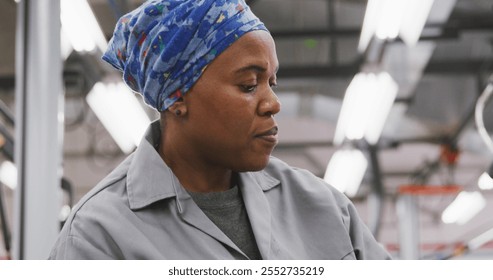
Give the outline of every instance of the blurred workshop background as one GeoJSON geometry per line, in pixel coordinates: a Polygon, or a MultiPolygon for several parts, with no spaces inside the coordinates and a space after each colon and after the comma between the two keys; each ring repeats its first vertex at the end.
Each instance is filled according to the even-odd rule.
{"type": "MultiPolygon", "coordinates": [[[[365,221],[376,237],[396,259],[493,259],[493,142],[493,104],[487,105],[493,90],[493,2],[485,0],[249,0],[249,5],[270,30],[276,42],[280,66],[276,92],[282,104],[282,112],[276,116],[280,126],[279,143],[273,154],[292,165],[309,170],[343,192],[354,202],[365,221]]],[[[41,259],[46,257],[60,227],[73,205],[128,155],[132,152],[150,121],[159,116],[133,94],[121,82],[120,74],[99,60],[118,18],[143,2],[138,0],[0,0],[0,215],[1,224],[0,258],[41,259]]]]}

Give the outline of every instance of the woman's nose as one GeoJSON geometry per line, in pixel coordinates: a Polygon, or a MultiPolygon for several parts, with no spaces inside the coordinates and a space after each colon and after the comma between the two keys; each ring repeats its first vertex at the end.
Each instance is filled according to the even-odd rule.
{"type": "Polygon", "coordinates": [[[269,89],[267,93],[266,92],[266,97],[261,100],[259,106],[258,111],[259,109],[259,115],[264,116],[271,116],[276,114],[280,112],[281,108],[281,104],[277,96],[272,89],[272,88],[269,87],[269,89]]]}

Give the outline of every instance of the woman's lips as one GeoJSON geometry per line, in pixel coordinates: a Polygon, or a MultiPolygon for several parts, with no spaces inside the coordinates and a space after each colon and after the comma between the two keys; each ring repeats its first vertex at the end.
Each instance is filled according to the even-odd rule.
{"type": "Polygon", "coordinates": [[[268,141],[266,142],[277,143],[278,141],[278,137],[277,135],[278,131],[278,127],[276,126],[268,130],[257,135],[256,136],[257,138],[261,138],[263,140],[268,141]]]}

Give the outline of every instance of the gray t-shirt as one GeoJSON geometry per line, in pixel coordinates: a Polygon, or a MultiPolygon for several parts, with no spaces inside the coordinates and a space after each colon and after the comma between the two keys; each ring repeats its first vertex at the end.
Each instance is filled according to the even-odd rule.
{"type": "Polygon", "coordinates": [[[261,258],[255,239],[243,200],[239,188],[236,186],[226,191],[206,193],[190,192],[189,193],[195,202],[211,221],[227,236],[251,259],[257,260],[261,258]]]}

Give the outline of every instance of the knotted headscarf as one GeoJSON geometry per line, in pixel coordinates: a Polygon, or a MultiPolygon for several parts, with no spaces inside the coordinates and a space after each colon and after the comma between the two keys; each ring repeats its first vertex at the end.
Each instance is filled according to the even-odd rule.
{"type": "Polygon", "coordinates": [[[207,65],[229,46],[245,33],[255,30],[267,30],[263,23],[254,15],[243,0],[149,0],[133,11],[123,16],[118,22],[107,50],[102,58],[123,73],[123,78],[126,84],[134,91],[142,94],[146,103],[159,111],[164,111],[187,92],[199,78],[207,65]]]}

